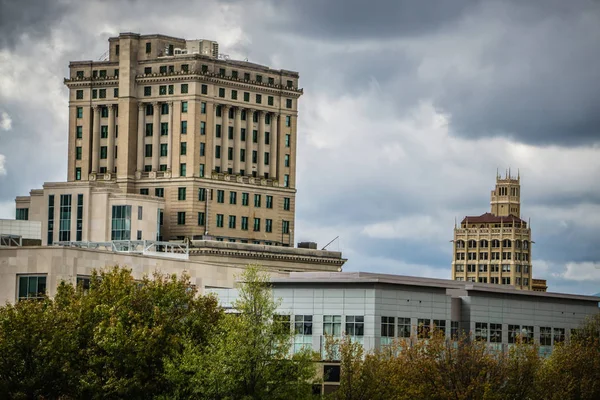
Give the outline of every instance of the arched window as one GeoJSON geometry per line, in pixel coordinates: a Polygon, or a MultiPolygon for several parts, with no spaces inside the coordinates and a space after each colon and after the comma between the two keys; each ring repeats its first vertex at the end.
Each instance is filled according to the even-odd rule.
{"type": "Polygon", "coordinates": [[[503,247],[508,248],[512,247],[512,244],[510,239],[504,239],[503,242],[503,247]]]}
{"type": "Polygon", "coordinates": [[[489,243],[488,240],[482,239],[480,242],[480,247],[485,248],[489,247],[489,243]]]}
{"type": "Polygon", "coordinates": [[[528,249],[529,247],[529,242],[525,240],[524,242],[523,240],[523,249],[528,249]]]}
{"type": "Polygon", "coordinates": [[[476,240],[469,240],[468,245],[469,248],[476,248],[477,244],[476,240]]]}
{"type": "Polygon", "coordinates": [[[456,248],[458,249],[460,248],[464,248],[465,246],[465,242],[462,240],[457,240],[456,243],[456,248]]]}
{"type": "Polygon", "coordinates": [[[522,241],[520,240],[515,240],[515,248],[520,249],[522,246],[522,241]]]}
{"type": "Polygon", "coordinates": [[[493,240],[492,241],[492,248],[499,248],[500,246],[500,241],[496,239],[495,239],[493,240]]]}

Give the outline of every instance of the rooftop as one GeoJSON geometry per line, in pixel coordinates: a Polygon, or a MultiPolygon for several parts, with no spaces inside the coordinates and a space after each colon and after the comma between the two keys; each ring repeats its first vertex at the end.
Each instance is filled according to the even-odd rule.
{"type": "Polygon", "coordinates": [[[468,223],[505,223],[518,222],[525,223],[525,221],[513,215],[505,216],[496,216],[488,212],[487,212],[479,216],[465,216],[461,223],[463,224],[468,223]]]}
{"type": "Polygon", "coordinates": [[[339,272],[335,273],[325,272],[291,272],[287,278],[275,278],[271,281],[276,284],[315,284],[338,283],[372,284],[376,283],[398,285],[424,287],[429,287],[445,289],[463,290],[467,296],[472,292],[480,292],[502,294],[507,295],[526,296],[542,298],[554,298],[559,299],[600,302],[600,297],[594,296],[570,294],[547,292],[540,292],[520,290],[508,285],[487,284],[431,278],[362,272],[339,272]]]}

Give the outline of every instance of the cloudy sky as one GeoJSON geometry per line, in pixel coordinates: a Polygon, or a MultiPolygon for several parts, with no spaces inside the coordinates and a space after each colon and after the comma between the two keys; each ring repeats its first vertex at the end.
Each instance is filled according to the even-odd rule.
{"type": "Polygon", "coordinates": [[[298,188],[296,240],[315,240],[322,246],[339,234],[340,238],[328,248],[342,251],[349,260],[345,269],[449,278],[454,219],[487,212],[497,169],[520,169],[522,181],[522,217],[532,219],[534,276],[548,279],[550,290],[589,294],[600,292],[600,2],[593,0],[416,1],[408,0],[204,0],[160,1],[0,0],[0,218],[14,218],[14,198],[45,182],[66,180],[67,91],[62,82],[70,60],[98,59],[108,48],[107,38],[126,31],[218,40],[222,53],[275,67],[299,71],[305,93],[300,102],[298,188]]]}

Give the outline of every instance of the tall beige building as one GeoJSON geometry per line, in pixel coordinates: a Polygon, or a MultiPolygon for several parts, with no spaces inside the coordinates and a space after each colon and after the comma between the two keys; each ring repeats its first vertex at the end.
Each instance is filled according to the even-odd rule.
{"type": "Polygon", "coordinates": [[[47,183],[42,190],[33,190],[29,196],[17,198],[17,214],[42,221],[43,243],[70,240],[97,241],[121,239],[198,239],[209,237],[224,241],[286,246],[293,245],[296,183],[296,160],[298,101],[303,92],[298,86],[298,72],[274,69],[245,61],[235,61],[219,54],[217,42],[204,40],[189,40],[161,35],[123,33],[110,39],[107,59],[103,61],[72,61],[69,66],[70,74],[65,83],[69,90],[68,173],[67,183],[47,183]]]}
{"type": "Polygon", "coordinates": [[[521,205],[520,200],[520,176],[512,177],[508,171],[504,178],[497,176],[495,189],[491,193],[491,212],[476,216],[467,216],[461,221],[460,226],[454,228],[452,272],[452,279],[460,281],[510,285],[526,290],[532,290],[531,237],[531,231],[526,222],[520,218],[521,205]]]}

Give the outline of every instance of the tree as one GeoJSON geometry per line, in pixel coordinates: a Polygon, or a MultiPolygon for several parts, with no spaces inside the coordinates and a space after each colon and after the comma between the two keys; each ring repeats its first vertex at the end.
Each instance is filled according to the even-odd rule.
{"type": "Polygon", "coordinates": [[[278,302],[274,300],[268,275],[256,266],[249,266],[241,277],[241,282],[238,287],[238,298],[233,305],[233,312],[225,316],[219,330],[211,339],[205,351],[198,349],[190,342],[187,350],[168,362],[167,374],[175,388],[175,398],[248,399],[301,399],[311,397],[312,383],[316,374],[313,353],[307,350],[291,355],[292,333],[289,318],[276,316],[278,302]]]}
{"type": "Polygon", "coordinates": [[[0,398],[87,398],[91,399],[114,398],[146,399],[169,391],[164,375],[164,359],[184,351],[185,340],[193,340],[196,347],[203,346],[222,316],[214,297],[197,296],[186,275],[179,278],[156,273],[139,281],[134,280],[129,269],[114,268],[93,274],[88,292],[79,287],[76,291],[71,284],[62,282],[54,299],[28,300],[0,308],[0,398]]]}

